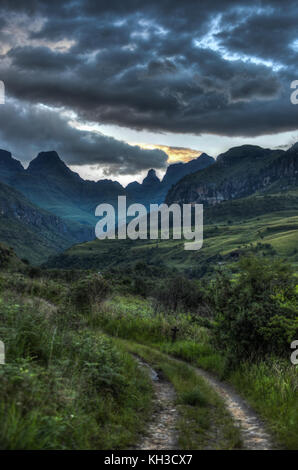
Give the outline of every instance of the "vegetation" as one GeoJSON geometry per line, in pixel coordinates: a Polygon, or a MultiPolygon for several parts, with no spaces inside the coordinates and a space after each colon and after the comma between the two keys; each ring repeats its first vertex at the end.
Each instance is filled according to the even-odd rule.
{"type": "MultiPolygon", "coordinates": [[[[36,265],[46,261],[49,256],[61,252],[73,244],[85,239],[91,239],[93,234],[92,229],[88,229],[81,224],[70,220],[63,220],[48,212],[34,205],[20,193],[14,189],[0,182],[0,240],[12,247],[19,256],[28,260],[32,263],[36,265]]],[[[0,170],[0,180],[1,178],[1,168],[0,170]]]]}
{"type": "Polygon", "coordinates": [[[190,278],[213,278],[218,267],[226,267],[235,268],[235,264],[241,256],[255,255],[285,259],[298,271],[297,233],[298,225],[297,211],[298,207],[298,192],[293,190],[283,194],[276,194],[256,195],[236,200],[228,201],[214,207],[207,208],[204,212],[204,241],[202,249],[195,251],[184,251],[184,240],[97,240],[73,246],[62,254],[49,259],[45,266],[49,268],[70,269],[90,269],[103,271],[112,277],[127,274],[127,283],[131,282],[133,287],[136,282],[140,282],[140,277],[148,283],[148,291],[151,291],[150,279],[157,280],[168,277],[174,272],[185,275],[190,278]],[[148,271],[134,269],[140,264],[145,264],[148,271]]]}
{"type": "MultiPolygon", "coordinates": [[[[239,264],[240,274],[231,278],[224,272],[219,272],[218,277],[210,284],[203,297],[200,284],[192,294],[201,298],[196,310],[186,309],[182,301],[178,310],[165,311],[162,305],[158,311],[154,298],[142,299],[131,296],[117,297],[105,303],[96,315],[96,322],[109,334],[147,345],[168,354],[214,372],[234,384],[239,391],[259,412],[267,421],[281,446],[294,449],[298,446],[297,435],[298,423],[297,402],[296,397],[298,382],[297,367],[290,363],[290,343],[298,337],[297,318],[297,282],[288,265],[256,258],[242,259],[239,264]],[[172,332],[174,327],[178,328],[178,341],[172,342],[172,332]]],[[[190,400],[194,391],[191,389],[190,400]]]]}
{"type": "MultiPolygon", "coordinates": [[[[0,367],[0,420],[1,424],[0,437],[0,449],[114,449],[126,447],[135,441],[138,432],[142,430],[150,411],[152,390],[148,377],[138,368],[132,357],[117,347],[111,339],[100,333],[92,330],[90,317],[78,312],[77,305],[69,294],[69,286],[65,283],[50,281],[44,279],[32,280],[21,274],[17,277],[5,273],[1,278],[0,319],[0,337],[6,348],[6,365],[0,367]]],[[[102,289],[101,294],[101,301],[107,293],[102,289]]]]}
{"type": "Polygon", "coordinates": [[[275,212],[265,214],[269,195],[243,199],[241,203],[234,201],[209,210],[213,220],[207,218],[204,247],[198,252],[183,252],[183,241],[108,240],[91,242],[74,246],[62,255],[49,261],[48,267],[32,267],[25,258],[21,262],[10,248],[1,245],[0,299],[0,337],[6,344],[6,366],[1,368],[0,447],[4,449],[82,449],[110,449],[127,448],[136,442],[150,416],[152,404],[152,389],[148,377],[138,366],[131,353],[137,354],[162,372],[175,388],[177,395],[179,441],[181,448],[239,448],[241,444],[239,436],[221,402],[192,369],[172,359],[177,358],[213,372],[233,384],[242,396],[246,398],[265,420],[281,448],[298,449],[297,368],[290,363],[290,343],[298,338],[297,243],[298,221],[295,210],[297,195],[293,191],[287,211],[280,206],[287,203],[283,199],[275,212]],[[258,206],[260,215],[252,216],[249,210],[250,204],[258,206]],[[246,212],[247,218],[239,217],[239,211],[246,212]],[[215,439],[214,426],[219,430],[215,439]]]}
{"type": "MultiPolygon", "coordinates": [[[[298,450],[298,367],[290,363],[290,343],[298,338],[298,254],[297,241],[298,225],[297,154],[294,148],[286,152],[251,146],[232,148],[206,169],[194,172],[177,182],[182,175],[180,166],[172,167],[167,176],[175,182],[165,201],[194,202],[201,190],[200,202],[204,201],[204,242],[201,250],[184,251],[184,240],[95,240],[75,245],[78,241],[93,239],[94,211],[101,193],[102,202],[116,203],[118,195],[127,193],[119,184],[108,180],[95,183],[84,181],[68,169],[55,152],[41,153],[26,171],[6,152],[2,151],[1,180],[13,184],[21,193],[1,183],[0,188],[0,269],[0,339],[5,343],[6,364],[0,367],[0,449],[124,449],[135,447],[153,413],[154,395],[150,378],[138,364],[135,354],[154,366],[175,388],[178,414],[177,425],[180,449],[241,449],[240,434],[217,394],[195,372],[194,365],[210,371],[232,384],[265,420],[280,447],[298,450]],[[228,201],[212,205],[224,196],[228,201]]],[[[143,186],[131,185],[129,195],[147,204],[153,198],[161,198],[166,187],[158,183],[151,170],[143,186]]]]}

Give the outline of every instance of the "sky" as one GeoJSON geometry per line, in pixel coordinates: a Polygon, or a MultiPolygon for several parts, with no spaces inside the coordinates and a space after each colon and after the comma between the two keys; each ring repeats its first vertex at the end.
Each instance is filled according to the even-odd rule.
{"type": "Polygon", "coordinates": [[[9,150],[26,165],[41,151],[56,150],[64,161],[86,179],[110,178],[125,184],[133,180],[141,180],[151,167],[161,176],[170,162],[190,160],[205,152],[214,157],[235,145],[252,144],[273,148],[286,148],[298,140],[298,107],[291,103],[291,82],[298,79],[298,1],[290,1],[178,0],[140,1],[50,0],[0,0],[0,78],[5,84],[5,104],[0,105],[0,147],[9,150]]]}

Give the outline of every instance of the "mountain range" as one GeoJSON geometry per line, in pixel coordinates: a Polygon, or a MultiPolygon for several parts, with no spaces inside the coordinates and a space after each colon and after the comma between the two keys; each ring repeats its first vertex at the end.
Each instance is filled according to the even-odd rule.
{"type": "Polygon", "coordinates": [[[55,253],[60,252],[72,244],[90,240],[94,238],[94,229],[97,219],[94,215],[96,206],[101,203],[109,203],[116,206],[118,196],[126,195],[129,203],[140,202],[147,206],[151,203],[162,203],[170,187],[183,176],[207,167],[215,162],[213,158],[204,154],[189,162],[170,165],[162,181],[156,176],[155,170],[151,169],[142,183],[133,182],[124,188],[120,183],[106,179],[96,182],[83,179],[63,162],[55,151],[43,152],[39,153],[37,157],[31,161],[27,169],[6,150],[0,150],[0,184],[2,221],[0,217],[0,240],[9,243],[16,251],[18,255],[36,263],[55,253]]]}
{"type": "Polygon", "coordinates": [[[14,159],[9,151],[0,150],[0,181],[16,189],[26,196],[29,200],[38,206],[65,219],[94,227],[95,219],[94,212],[97,205],[101,203],[109,203],[116,206],[118,196],[125,194],[130,202],[140,202],[146,205],[153,203],[162,203],[171,186],[177,182],[180,178],[190,173],[207,167],[215,162],[213,158],[203,154],[196,159],[189,162],[170,165],[162,181],[156,175],[155,170],[151,169],[142,184],[136,182],[130,183],[125,189],[120,183],[106,179],[95,182],[82,179],[78,174],[74,172],[63,162],[55,151],[42,152],[31,162],[25,171],[20,162],[14,159]]]}
{"type": "MultiPolygon", "coordinates": [[[[243,255],[251,256],[256,254],[273,258],[287,259],[297,273],[298,271],[298,143],[287,151],[266,149],[256,146],[247,145],[233,148],[220,155],[214,163],[206,168],[187,175],[174,184],[168,192],[166,198],[167,204],[200,203],[204,204],[204,241],[201,250],[188,252],[184,250],[184,240],[112,240],[95,240],[73,246],[62,253],[49,259],[45,265],[49,268],[79,268],[105,270],[110,274],[116,275],[122,271],[130,273],[135,272],[139,263],[145,263],[146,270],[153,272],[167,272],[173,275],[178,272],[183,272],[192,277],[212,276],[224,264],[235,273],[233,264],[243,255]]],[[[150,172],[149,180],[158,187],[154,174],[150,172]]]]}

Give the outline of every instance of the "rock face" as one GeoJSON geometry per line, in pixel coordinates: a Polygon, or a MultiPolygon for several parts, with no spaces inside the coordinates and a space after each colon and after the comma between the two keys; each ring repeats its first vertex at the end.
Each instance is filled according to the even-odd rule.
{"type": "Polygon", "coordinates": [[[286,190],[293,186],[297,186],[298,180],[298,149],[296,145],[287,151],[265,149],[255,146],[242,146],[233,148],[219,156],[215,164],[204,170],[185,177],[176,184],[168,193],[166,199],[166,203],[201,203],[209,205],[213,205],[224,201],[248,196],[258,191],[271,191],[286,190]]]}
{"type": "Polygon", "coordinates": [[[146,187],[153,188],[160,185],[160,181],[156,174],[155,170],[154,169],[150,169],[148,172],[147,176],[144,179],[142,185],[146,187]]]}
{"type": "Polygon", "coordinates": [[[20,257],[24,256],[32,261],[37,262],[76,243],[90,240],[95,237],[94,227],[98,220],[94,215],[96,206],[104,202],[117,206],[118,196],[127,194],[129,203],[134,202],[144,203],[147,207],[152,203],[159,203],[163,202],[171,181],[175,181],[184,172],[210,163],[199,157],[196,161],[184,164],[170,166],[167,173],[168,181],[161,182],[156,175],[155,170],[151,169],[142,184],[132,183],[125,189],[117,182],[106,179],[97,182],[84,180],[64,163],[55,151],[40,152],[25,170],[19,161],[13,158],[10,152],[0,149],[0,240],[13,245],[20,257]]]}
{"type": "Polygon", "coordinates": [[[50,151],[46,152],[40,152],[36,158],[31,161],[26,172],[26,176],[36,176],[47,179],[51,178],[53,180],[56,178],[60,183],[64,182],[65,184],[72,182],[78,185],[82,180],[78,174],[70,170],[66,164],[62,161],[56,151],[50,151]]]}
{"type": "Polygon", "coordinates": [[[163,202],[166,192],[161,182],[157,176],[155,170],[151,168],[141,184],[137,182],[133,182],[129,184],[126,188],[126,194],[130,203],[142,203],[148,208],[150,204],[163,202]]]}

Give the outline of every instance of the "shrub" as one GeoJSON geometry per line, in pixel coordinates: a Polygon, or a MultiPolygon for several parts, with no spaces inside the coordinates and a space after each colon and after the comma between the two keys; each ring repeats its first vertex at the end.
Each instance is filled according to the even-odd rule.
{"type": "Polygon", "coordinates": [[[108,283],[101,275],[97,274],[90,274],[84,278],[72,284],[70,291],[70,297],[71,301],[76,308],[83,311],[91,308],[92,304],[101,302],[106,299],[110,292],[110,288],[108,283]]]}
{"type": "Polygon", "coordinates": [[[289,343],[296,338],[298,333],[297,296],[295,292],[295,279],[288,265],[281,262],[273,262],[267,261],[263,258],[251,258],[243,258],[240,262],[241,273],[237,280],[232,280],[225,274],[221,275],[212,285],[210,289],[210,295],[213,299],[213,305],[217,313],[214,333],[216,344],[227,351],[229,357],[238,362],[243,359],[261,357],[269,353],[285,356],[289,354],[289,343]]]}
{"type": "Polygon", "coordinates": [[[188,279],[182,276],[178,276],[171,279],[164,283],[155,291],[154,296],[161,305],[167,310],[177,311],[178,309],[193,310],[197,309],[199,305],[203,303],[203,293],[198,286],[196,282],[188,279]]]}

